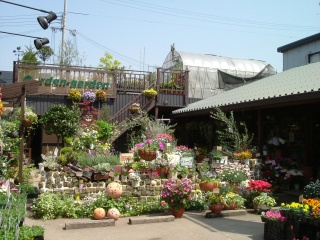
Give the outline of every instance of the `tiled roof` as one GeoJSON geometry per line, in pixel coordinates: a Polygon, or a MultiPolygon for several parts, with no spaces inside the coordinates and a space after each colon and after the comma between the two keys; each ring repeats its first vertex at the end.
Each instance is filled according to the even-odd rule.
{"type": "Polygon", "coordinates": [[[11,71],[0,71],[1,72],[0,77],[0,84],[11,84],[13,81],[13,72],[11,71]]]}
{"type": "Polygon", "coordinates": [[[237,104],[252,102],[268,99],[279,98],[287,96],[320,91],[320,62],[318,62],[294,68],[260,80],[248,84],[216,95],[196,102],[188,105],[187,107],[173,111],[172,114],[189,113],[187,112],[201,111],[207,109],[212,109],[219,106],[220,107],[237,104]]]}

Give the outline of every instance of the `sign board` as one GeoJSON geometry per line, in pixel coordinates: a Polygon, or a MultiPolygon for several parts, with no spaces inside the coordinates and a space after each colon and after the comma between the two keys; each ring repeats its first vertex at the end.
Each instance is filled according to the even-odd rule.
{"type": "Polygon", "coordinates": [[[121,164],[125,164],[133,161],[133,155],[135,154],[131,153],[121,153],[120,156],[120,162],[121,164]]]}
{"type": "Polygon", "coordinates": [[[194,161],[194,157],[181,157],[180,162],[181,160],[181,166],[187,166],[191,168],[193,167],[194,161]]]}

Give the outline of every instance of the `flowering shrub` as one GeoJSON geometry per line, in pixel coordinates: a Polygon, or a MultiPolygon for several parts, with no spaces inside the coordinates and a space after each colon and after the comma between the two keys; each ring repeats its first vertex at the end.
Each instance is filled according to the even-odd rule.
{"type": "Polygon", "coordinates": [[[311,182],[307,185],[304,187],[303,192],[303,196],[306,198],[320,198],[320,183],[318,179],[317,181],[313,182],[311,182]]]}
{"type": "Polygon", "coordinates": [[[184,145],[178,145],[180,146],[176,146],[175,151],[181,154],[181,156],[194,156],[194,153],[193,149],[191,149],[184,145]]]}
{"type": "Polygon", "coordinates": [[[273,211],[271,211],[263,212],[261,213],[261,217],[268,218],[270,220],[278,221],[282,222],[286,222],[287,220],[287,218],[281,215],[281,213],[277,210],[273,211]]]}
{"type": "Polygon", "coordinates": [[[302,203],[293,202],[289,204],[281,203],[280,211],[281,210],[288,210],[293,213],[308,216],[310,215],[310,206],[308,204],[302,203]]]}
{"type": "Polygon", "coordinates": [[[253,191],[257,192],[259,194],[263,192],[270,192],[271,190],[271,184],[265,181],[261,180],[256,180],[250,179],[248,183],[248,188],[247,186],[246,190],[253,191]]]}
{"type": "Polygon", "coordinates": [[[246,200],[238,194],[231,192],[226,193],[223,197],[224,201],[227,206],[231,204],[231,203],[235,203],[237,204],[237,208],[244,208],[244,203],[246,200]]]}
{"type": "Polygon", "coordinates": [[[136,148],[138,149],[151,150],[164,150],[164,144],[160,141],[153,139],[148,139],[144,142],[143,142],[136,144],[136,148]]]}
{"type": "Polygon", "coordinates": [[[260,169],[261,167],[262,176],[263,180],[268,182],[274,186],[284,184],[288,184],[292,181],[291,177],[292,177],[290,170],[294,169],[298,169],[297,168],[296,162],[289,158],[278,158],[274,160],[267,159],[261,164],[260,169]]]}
{"type": "Polygon", "coordinates": [[[158,167],[165,168],[169,167],[169,160],[168,162],[167,158],[162,157],[155,160],[155,165],[158,167]]]}
{"type": "Polygon", "coordinates": [[[216,171],[218,175],[218,177],[221,181],[225,181],[235,183],[239,183],[246,180],[250,178],[250,168],[246,165],[235,163],[230,163],[226,165],[221,165],[220,169],[217,169],[216,171]]]}
{"type": "Polygon", "coordinates": [[[172,208],[188,207],[190,203],[192,200],[191,191],[193,190],[194,186],[191,180],[185,178],[181,180],[177,179],[171,179],[165,180],[161,188],[160,194],[162,199],[163,200],[172,208]]]}
{"type": "Polygon", "coordinates": [[[147,96],[145,97],[153,98],[157,95],[157,91],[153,89],[147,89],[143,91],[143,95],[147,96]]]}
{"type": "Polygon", "coordinates": [[[69,100],[76,103],[81,101],[81,93],[77,90],[73,88],[72,88],[69,93],[67,97],[69,100]]]}
{"type": "Polygon", "coordinates": [[[274,198],[265,194],[262,194],[258,196],[253,199],[253,204],[264,205],[266,205],[268,207],[272,207],[276,205],[276,202],[274,198]]]}
{"type": "Polygon", "coordinates": [[[107,96],[106,92],[100,89],[99,89],[94,93],[96,94],[96,98],[100,101],[105,101],[107,98],[107,96]]]}
{"type": "Polygon", "coordinates": [[[241,160],[242,159],[250,159],[252,157],[252,153],[248,151],[244,151],[240,153],[241,160]]]}
{"type": "Polygon", "coordinates": [[[208,191],[210,192],[207,192],[206,196],[207,200],[207,204],[210,205],[212,205],[222,203],[224,204],[225,203],[225,199],[224,198],[221,194],[215,193],[208,191]]]}
{"type": "Polygon", "coordinates": [[[83,100],[85,100],[93,102],[96,100],[96,95],[95,93],[90,91],[85,91],[87,92],[84,92],[82,96],[83,100]]]}
{"type": "MultiPolygon", "coordinates": [[[[0,180],[0,193],[7,194],[8,187],[6,183],[6,181],[4,181],[0,180]]],[[[11,192],[20,193],[19,189],[13,184],[10,181],[9,186],[11,192]]]]}
{"type": "Polygon", "coordinates": [[[318,179],[317,181],[313,182],[311,182],[307,185],[304,188],[304,189],[303,193],[304,197],[309,198],[320,198],[320,183],[318,179]]]}

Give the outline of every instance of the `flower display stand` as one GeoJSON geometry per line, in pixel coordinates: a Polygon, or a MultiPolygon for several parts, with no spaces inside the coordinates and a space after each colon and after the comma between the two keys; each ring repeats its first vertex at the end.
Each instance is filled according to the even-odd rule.
{"type": "Polygon", "coordinates": [[[156,159],[156,151],[152,150],[139,149],[138,152],[139,156],[146,161],[151,161],[155,159],[156,159]]]}

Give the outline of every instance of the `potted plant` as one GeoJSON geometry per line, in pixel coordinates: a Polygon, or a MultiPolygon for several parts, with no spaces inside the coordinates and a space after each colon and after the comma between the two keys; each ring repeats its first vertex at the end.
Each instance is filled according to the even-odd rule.
{"type": "Polygon", "coordinates": [[[140,105],[139,103],[133,103],[129,108],[130,112],[133,113],[139,112],[141,110],[140,105]]]}
{"type": "Polygon", "coordinates": [[[188,207],[190,203],[191,193],[192,189],[193,191],[194,186],[191,180],[185,178],[181,180],[175,179],[170,179],[164,180],[162,187],[161,185],[160,195],[162,200],[165,201],[172,210],[172,214],[177,218],[182,217],[183,214],[186,207],[188,207]]]}
{"type": "Polygon", "coordinates": [[[221,212],[224,208],[225,201],[222,195],[218,193],[208,192],[206,193],[206,197],[207,203],[209,208],[213,213],[220,214],[221,212]]]}
{"type": "Polygon", "coordinates": [[[261,194],[253,199],[253,205],[258,205],[258,208],[260,211],[271,210],[269,209],[276,205],[276,202],[274,198],[268,195],[266,194],[268,193],[261,193],[261,194]]]}
{"type": "Polygon", "coordinates": [[[212,162],[221,163],[221,159],[223,155],[222,151],[216,149],[212,150],[209,154],[211,156],[212,162]]]}
{"type": "Polygon", "coordinates": [[[232,192],[228,192],[224,195],[223,195],[225,207],[223,208],[227,210],[241,209],[245,208],[244,204],[246,200],[243,197],[236,193],[232,192]]]}
{"type": "Polygon", "coordinates": [[[198,169],[200,173],[201,181],[199,184],[200,189],[203,191],[212,191],[214,188],[218,188],[219,185],[219,181],[213,174],[211,170],[211,168],[208,162],[201,162],[203,163],[199,163],[199,169],[198,169]]]}
{"type": "Polygon", "coordinates": [[[107,98],[107,93],[101,89],[99,89],[95,92],[97,100],[101,101],[105,101],[107,98]]]}
{"type": "Polygon", "coordinates": [[[82,94],[82,98],[84,101],[88,101],[93,102],[96,100],[96,95],[95,93],[90,91],[87,91],[82,94]]]}
{"type": "Polygon", "coordinates": [[[67,97],[67,99],[71,101],[73,103],[77,103],[81,101],[82,96],[81,94],[77,89],[73,88],[72,88],[69,93],[67,97]]]}
{"type": "Polygon", "coordinates": [[[143,142],[136,144],[136,148],[140,157],[145,160],[147,161],[151,161],[155,159],[156,159],[156,151],[160,150],[164,150],[165,147],[163,142],[161,140],[157,139],[148,139],[143,142]]]}
{"type": "Polygon", "coordinates": [[[223,181],[228,182],[229,185],[233,186],[234,190],[234,192],[238,192],[239,184],[243,181],[249,180],[251,176],[250,169],[247,165],[235,163],[229,163],[226,165],[221,165],[219,169],[216,169],[218,179],[219,177],[220,181],[223,181]]]}
{"type": "Polygon", "coordinates": [[[148,98],[152,99],[156,97],[157,95],[157,91],[153,89],[147,89],[142,92],[144,96],[146,96],[148,98]]]}

